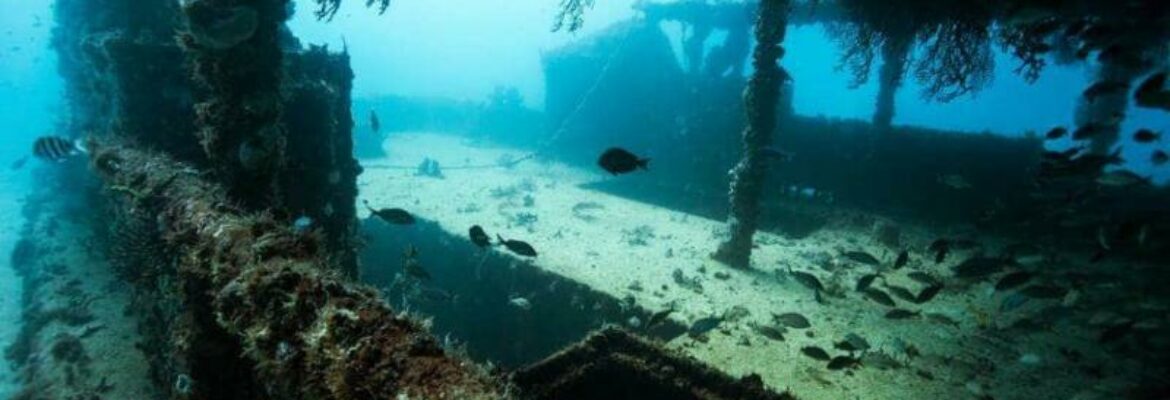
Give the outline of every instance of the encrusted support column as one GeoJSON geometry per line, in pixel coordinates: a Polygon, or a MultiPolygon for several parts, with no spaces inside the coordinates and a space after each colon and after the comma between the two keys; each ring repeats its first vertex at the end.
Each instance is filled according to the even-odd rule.
{"type": "Polygon", "coordinates": [[[874,126],[881,130],[888,130],[891,126],[895,111],[895,99],[897,91],[901,86],[904,78],[907,59],[912,41],[912,37],[887,37],[882,45],[882,64],[879,74],[879,91],[877,97],[873,119],[874,126]]]}
{"type": "MultiPolygon", "coordinates": [[[[240,343],[239,356],[252,363],[260,393],[236,393],[243,398],[353,399],[506,399],[500,384],[466,360],[448,356],[423,326],[391,310],[372,289],[355,285],[324,266],[326,256],[321,238],[312,232],[299,232],[266,214],[244,214],[219,186],[200,179],[198,172],[167,157],[118,146],[89,143],[92,167],[110,190],[119,193],[138,210],[154,215],[166,244],[179,254],[178,273],[186,286],[202,288],[212,323],[240,343]]],[[[189,382],[184,398],[208,398],[201,381],[189,382]]]]}
{"type": "Polygon", "coordinates": [[[743,132],[743,157],[731,171],[729,230],[730,236],[713,255],[715,259],[737,268],[747,268],[750,264],[752,238],[758,226],[759,207],[767,166],[765,151],[771,145],[776,123],[776,111],[780,88],[784,75],[777,63],[783,52],[782,44],[786,31],[790,0],[761,0],[755,27],[756,45],[752,60],[755,72],[749,81],[744,97],[747,116],[747,126],[743,132]]]}
{"type": "Polygon", "coordinates": [[[277,176],[283,166],[286,137],[280,121],[282,108],[281,81],[283,72],[280,30],[288,16],[288,0],[191,0],[182,7],[187,20],[187,29],[179,37],[193,68],[194,79],[207,93],[196,106],[197,136],[219,180],[224,183],[232,198],[253,211],[278,205],[277,176]]]}

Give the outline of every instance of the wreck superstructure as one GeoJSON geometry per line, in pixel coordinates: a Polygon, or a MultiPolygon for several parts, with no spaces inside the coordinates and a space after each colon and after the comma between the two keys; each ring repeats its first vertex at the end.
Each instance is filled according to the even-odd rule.
{"type": "MultiPolygon", "coordinates": [[[[354,159],[353,76],[347,53],[316,46],[303,47],[286,27],[290,0],[196,0],[185,2],[58,0],[55,41],[71,114],[61,125],[85,137],[89,160],[64,165],[52,173],[70,188],[81,188],[80,202],[56,204],[49,187],[32,195],[29,236],[56,235],[63,242],[92,241],[96,245],[75,247],[86,259],[59,259],[55,242],[24,241],[13,256],[28,286],[24,334],[6,355],[22,365],[23,399],[91,397],[203,399],[580,398],[632,395],[623,388],[643,387],[637,395],[703,399],[790,398],[784,381],[742,370],[686,340],[699,337],[676,316],[638,334],[674,341],[673,350],[616,329],[606,329],[559,353],[551,351],[604,319],[637,328],[657,315],[658,285],[591,281],[541,264],[471,253],[509,272],[487,273],[486,283],[561,291],[545,303],[592,311],[557,327],[533,328],[532,320],[476,320],[482,314],[503,314],[504,302],[463,303],[460,310],[437,312],[439,323],[467,333],[479,352],[505,360],[517,371],[509,376],[475,361],[432,334],[430,324],[403,305],[359,281],[360,232],[379,232],[358,220],[358,178],[364,168],[354,159]],[[111,379],[101,354],[87,353],[87,340],[127,340],[123,374],[111,379]],[[51,210],[86,208],[96,211],[58,225],[51,210]],[[486,344],[532,343],[532,349],[482,351],[486,344]],[[477,333],[487,323],[500,323],[503,333],[477,333]],[[110,275],[99,284],[82,282],[87,274],[110,275]]],[[[552,52],[545,59],[549,126],[559,127],[544,137],[550,146],[568,148],[612,137],[649,144],[660,139],[636,131],[688,132],[655,159],[683,167],[656,183],[662,191],[701,201],[660,206],[723,222],[731,199],[728,264],[751,268],[754,231],[780,231],[799,238],[843,215],[868,230],[871,212],[918,221],[966,222],[978,214],[988,230],[1030,216],[1013,234],[1042,229],[1068,216],[1049,214],[1053,199],[1035,199],[1033,170],[1045,152],[1040,139],[965,134],[893,125],[893,95],[906,72],[918,67],[907,59],[913,29],[856,21],[867,1],[811,2],[765,0],[740,4],[643,4],[639,17],[552,52]],[[794,83],[780,67],[786,26],[809,23],[857,23],[863,29],[846,35],[857,51],[883,54],[877,110],[871,122],[825,120],[794,115],[790,101],[794,83]],[[759,208],[761,193],[774,187],[794,196],[811,187],[857,213],[836,213],[823,204],[759,208]],[[678,64],[658,23],[679,22],[690,31],[678,64]],[[982,190],[960,193],[939,184],[942,174],[963,176],[982,190]],[[729,31],[722,45],[705,54],[703,47],[713,28],[729,31]],[[744,79],[752,32],[757,38],[752,79],[744,79]],[[797,151],[800,155],[779,164],[775,147],[797,151]]],[[[1170,229],[1159,209],[1165,188],[1097,194],[1088,201],[1113,219],[1146,218],[1155,236],[1170,229]]],[[[952,15],[934,15],[917,27],[961,42],[985,28],[952,15]]],[[[1142,246],[1118,245],[1118,253],[1165,260],[1170,249],[1160,242],[1142,246]]],[[[661,201],[612,181],[587,188],[653,204],[661,201]]],[[[978,70],[935,88],[943,94],[978,90],[978,70]]],[[[1094,242],[1098,220],[1063,231],[1070,243],[1094,242]]],[[[692,270],[660,277],[700,296],[692,270]]],[[[1073,19],[1101,12],[1087,5],[1043,11],[1073,19]]],[[[1101,153],[1118,139],[1116,132],[1093,140],[1093,152],[1101,153]]],[[[989,23],[1012,13],[996,7],[978,15],[989,23]]],[[[318,17],[331,17],[339,2],[319,1],[318,17]]],[[[756,286],[754,278],[724,275],[720,280],[756,286]]],[[[1024,22],[1017,44],[1025,45],[1034,26],[1024,22]]],[[[456,274],[461,285],[487,285],[456,274]]],[[[760,318],[766,305],[755,303],[749,308],[760,318]]],[[[592,162],[568,153],[568,164],[592,162]]],[[[1136,69],[1148,70],[1154,63],[1144,59],[1136,69]]],[[[747,337],[729,327],[723,336],[747,337]]],[[[715,344],[731,342],[714,331],[715,344]]],[[[985,50],[990,36],[972,46],[985,50]]]]}

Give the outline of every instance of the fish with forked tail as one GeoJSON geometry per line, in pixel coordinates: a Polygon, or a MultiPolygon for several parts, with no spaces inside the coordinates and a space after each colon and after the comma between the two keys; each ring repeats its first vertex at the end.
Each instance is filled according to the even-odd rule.
{"type": "Polygon", "coordinates": [[[648,170],[649,158],[641,158],[626,150],[614,147],[606,150],[598,159],[598,165],[605,170],[613,175],[618,175],[632,172],[638,169],[648,170]]]}

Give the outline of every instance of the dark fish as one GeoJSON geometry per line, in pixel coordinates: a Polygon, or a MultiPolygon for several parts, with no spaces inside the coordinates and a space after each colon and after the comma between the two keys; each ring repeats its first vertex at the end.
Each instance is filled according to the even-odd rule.
{"type": "Polygon", "coordinates": [[[1165,164],[1170,161],[1170,156],[1163,150],[1158,149],[1154,151],[1151,155],[1150,159],[1151,163],[1155,166],[1161,166],[1165,164]]]}
{"type": "Polygon", "coordinates": [[[790,269],[789,274],[800,284],[808,288],[818,292],[824,291],[824,287],[817,277],[807,272],[795,271],[790,269]]]}
{"type": "Polygon", "coordinates": [[[650,315],[644,327],[648,330],[660,325],[666,321],[669,315],[676,310],[672,307],[666,309],[658,311],[650,315]]]}
{"type": "Polygon", "coordinates": [[[868,253],[863,251],[850,251],[843,253],[843,256],[848,259],[858,263],[875,266],[880,264],[880,260],[868,253]]]}
{"type": "Polygon", "coordinates": [[[483,228],[478,225],[473,225],[469,230],[469,236],[472,243],[481,248],[485,248],[491,245],[491,241],[490,238],[483,229],[483,228]]]}
{"type": "Polygon", "coordinates": [[[846,356],[836,356],[828,363],[827,368],[830,370],[839,370],[847,368],[856,368],[860,367],[860,360],[857,358],[846,356]]]}
{"type": "Polygon", "coordinates": [[[1016,288],[1026,283],[1032,279],[1034,275],[1025,271],[1019,271],[1004,275],[995,285],[995,289],[998,291],[1004,291],[1016,288]]]}
{"type": "Polygon", "coordinates": [[[870,287],[872,283],[880,274],[867,274],[869,275],[862,276],[859,280],[856,287],[856,291],[862,291],[870,287]]]}
{"type": "Polygon", "coordinates": [[[68,158],[81,153],[81,150],[77,143],[69,139],[56,136],[46,136],[38,138],[34,143],[33,150],[33,155],[41,159],[49,161],[62,161],[68,158]]]}
{"type": "Polygon", "coordinates": [[[801,348],[801,352],[807,356],[817,360],[825,361],[829,361],[831,358],[829,354],[824,350],[819,347],[813,346],[808,346],[801,348]]]}
{"type": "Polygon", "coordinates": [[[936,283],[929,286],[924,289],[918,294],[914,300],[914,302],[918,304],[922,304],[927,302],[931,300],[939,294],[943,288],[943,285],[936,283]]]}
{"type": "Polygon", "coordinates": [[[850,352],[870,350],[870,344],[863,338],[853,333],[850,333],[845,336],[845,339],[834,344],[834,348],[841,350],[850,352]]]}
{"type": "Polygon", "coordinates": [[[1091,85],[1083,91],[1083,96],[1091,102],[1097,98],[1102,96],[1124,91],[1128,89],[1129,85],[1125,82],[1109,81],[1100,81],[1091,85]]]}
{"type": "Polygon", "coordinates": [[[1165,110],[1170,111],[1170,90],[1166,86],[1167,72],[1161,72],[1151,76],[1144,81],[1135,92],[1134,97],[1135,101],[1139,106],[1147,108],[1159,108],[1165,110]]]}
{"type": "Polygon", "coordinates": [[[632,172],[639,168],[646,170],[650,159],[640,158],[632,153],[623,149],[614,147],[608,149],[598,158],[598,165],[611,174],[616,175],[632,172]]]}
{"type": "Polygon", "coordinates": [[[1160,140],[1161,134],[1148,129],[1140,129],[1135,132],[1133,136],[1133,140],[1138,143],[1151,143],[1160,140]]]}
{"type": "Polygon", "coordinates": [[[905,301],[914,302],[916,301],[917,297],[915,294],[908,289],[904,287],[893,285],[886,285],[886,289],[893,293],[897,297],[905,301]]]}
{"type": "Polygon", "coordinates": [[[783,313],[785,314],[773,315],[774,320],[789,328],[798,329],[805,329],[811,327],[811,325],[808,319],[799,313],[783,313]]]}
{"type": "Polygon", "coordinates": [[[997,258],[981,256],[974,256],[957,265],[954,270],[956,277],[968,279],[976,279],[985,277],[999,272],[1012,263],[1011,259],[1005,258],[997,258]]]}
{"type": "Polygon", "coordinates": [[[1088,261],[1092,264],[1095,264],[1103,260],[1107,255],[1107,250],[1101,249],[1091,255],[1088,261]]]}
{"type": "Polygon", "coordinates": [[[1017,292],[1005,297],[1001,303],[999,308],[1000,312],[1008,312],[1020,307],[1030,300],[1029,297],[1017,292]]]}
{"type": "Polygon", "coordinates": [[[1073,132],[1072,137],[1075,140],[1084,140],[1093,138],[1109,130],[1107,126],[1097,123],[1089,123],[1079,127],[1073,132]]]}
{"type": "Polygon", "coordinates": [[[874,288],[867,288],[863,292],[867,298],[879,304],[891,307],[895,307],[897,305],[894,301],[889,295],[882,291],[878,289],[874,288]]]}
{"type": "Polygon", "coordinates": [[[933,285],[938,283],[938,279],[927,273],[919,271],[915,271],[908,274],[907,276],[911,279],[921,283],[929,285],[933,285]]]}
{"type": "Polygon", "coordinates": [[[1101,186],[1114,187],[1128,187],[1142,185],[1148,185],[1150,182],[1150,178],[1141,176],[1129,170],[1118,169],[1101,174],[1094,181],[1101,186]]]}
{"type": "Polygon", "coordinates": [[[18,159],[13,162],[10,167],[13,170],[18,170],[24,167],[24,166],[27,162],[29,158],[29,157],[25,156],[18,159]]]}
{"type": "Polygon", "coordinates": [[[537,257],[537,252],[531,245],[525,242],[517,240],[506,240],[497,234],[498,243],[503,244],[509,251],[522,256],[533,257],[537,257]]]}
{"type": "Polygon", "coordinates": [[[960,325],[959,322],[944,314],[936,313],[926,313],[925,316],[932,322],[952,326],[959,329],[960,325]]]}
{"type": "Polygon", "coordinates": [[[753,330],[763,336],[772,340],[781,341],[785,341],[784,335],[784,329],[776,326],[766,325],[752,324],[751,326],[753,330]]]}
{"type": "Polygon", "coordinates": [[[916,311],[912,311],[900,308],[896,308],[889,311],[885,314],[885,318],[890,319],[907,319],[917,317],[920,313],[916,311]]]}
{"type": "Polygon", "coordinates": [[[405,210],[397,208],[392,208],[374,209],[365,201],[362,203],[368,208],[372,215],[377,217],[388,223],[400,225],[411,225],[415,223],[415,220],[413,216],[405,210]]]}
{"type": "Polygon", "coordinates": [[[423,299],[434,302],[439,302],[454,303],[458,301],[458,296],[448,291],[432,287],[422,286],[419,290],[419,294],[423,299]]]}
{"type": "Polygon", "coordinates": [[[900,269],[908,264],[909,258],[909,254],[908,250],[902,250],[898,255],[893,266],[893,269],[896,270],[900,269]]]}
{"type": "Polygon", "coordinates": [[[1098,343],[1105,344],[1121,339],[1130,333],[1136,321],[1125,321],[1127,322],[1118,323],[1106,328],[1098,337],[1098,343]]]}
{"type": "Polygon", "coordinates": [[[381,126],[380,121],[375,111],[371,108],[369,115],[369,122],[372,133],[379,133],[381,126]]]}
{"type": "Polygon", "coordinates": [[[688,335],[692,336],[700,336],[718,327],[724,319],[715,317],[707,317],[694,321],[688,329],[688,335]]]}
{"type": "Polygon", "coordinates": [[[945,259],[946,255],[950,252],[950,242],[945,239],[936,239],[928,248],[928,250],[935,254],[935,264],[942,263],[945,259]]]}
{"type": "Polygon", "coordinates": [[[1031,285],[1021,290],[1020,293],[1031,298],[1038,299],[1056,299],[1063,298],[1068,293],[1068,289],[1059,286],[1051,285],[1031,285]]]}
{"type": "Polygon", "coordinates": [[[422,266],[420,262],[417,260],[418,254],[417,248],[413,246],[408,246],[404,252],[403,257],[403,272],[407,275],[420,280],[430,280],[431,276],[422,266]]]}
{"type": "Polygon", "coordinates": [[[1045,136],[1046,140],[1054,140],[1059,139],[1065,136],[1068,132],[1066,128],[1060,127],[1056,127],[1047,132],[1045,136]]]}

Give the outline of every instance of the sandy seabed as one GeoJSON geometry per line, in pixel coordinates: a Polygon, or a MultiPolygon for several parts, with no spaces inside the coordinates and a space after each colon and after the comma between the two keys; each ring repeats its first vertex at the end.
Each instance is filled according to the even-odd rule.
{"type": "MultiPolygon", "coordinates": [[[[790,389],[802,399],[850,399],[973,398],[987,393],[997,398],[1108,398],[1121,388],[1119,380],[1088,380],[1060,354],[1070,347],[1107,365],[1106,370],[1122,374],[1127,366],[1094,344],[1096,330],[1013,332],[997,329],[1053,305],[1076,303],[1076,292],[1062,299],[1032,301],[1010,312],[997,311],[1005,294],[993,292],[988,283],[947,282],[947,288],[933,300],[921,305],[894,297],[898,307],[921,313],[917,318],[894,320],[884,317],[891,308],[872,302],[853,289],[857,280],[875,269],[840,258],[845,251],[863,250],[891,264],[898,251],[876,241],[872,224],[883,217],[846,212],[806,238],[792,239],[770,233],[757,234],[752,271],[732,270],[709,259],[723,234],[724,223],[584,188],[586,184],[619,177],[539,159],[525,161],[511,168],[491,167],[496,161],[522,158],[527,152],[438,133],[395,133],[386,142],[387,158],[362,161],[366,170],[359,178],[360,198],[378,207],[401,207],[460,238],[470,226],[482,225],[489,234],[527,241],[541,252],[534,265],[620,299],[631,298],[640,306],[652,311],[673,307],[672,319],[686,326],[704,317],[725,316],[724,323],[700,340],[683,335],[668,344],[735,376],[757,372],[771,388],[790,389]],[[832,347],[851,332],[871,343],[872,363],[851,371],[828,371],[825,363],[802,354],[803,347],[818,346],[834,356],[849,354],[832,347]],[[797,312],[812,322],[809,329],[788,329],[781,342],[764,336],[755,327],[775,324],[772,315],[797,312]],[[789,268],[814,274],[836,294],[818,304],[812,292],[788,277],[789,268]],[[418,175],[412,167],[426,158],[436,159],[444,168],[442,179],[418,175]]],[[[948,277],[951,267],[973,253],[958,251],[944,264],[929,262],[918,252],[906,268],[886,273],[873,287],[898,286],[919,292],[926,286],[907,277],[912,270],[948,277]]],[[[900,224],[902,246],[921,250],[942,234],[927,227],[900,224]]],[[[999,249],[1007,243],[981,237],[985,247],[999,249]]],[[[658,165],[647,174],[670,167],[658,165]]]]}

